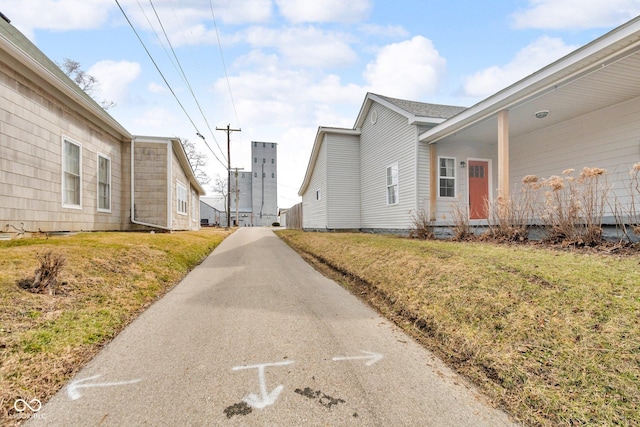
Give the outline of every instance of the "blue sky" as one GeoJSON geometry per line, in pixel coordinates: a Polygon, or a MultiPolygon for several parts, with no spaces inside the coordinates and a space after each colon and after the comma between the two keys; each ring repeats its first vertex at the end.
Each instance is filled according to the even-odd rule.
{"type": "Polygon", "coordinates": [[[118,0],[188,115],[184,113],[114,0],[2,0],[0,11],[54,61],[72,58],[101,83],[94,97],[118,104],[108,111],[131,133],[139,135],[176,136],[195,142],[199,150],[210,156],[207,174],[225,176],[226,134],[215,130],[228,124],[243,131],[232,133],[231,167],[251,168],[250,141],[278,142],[279,206],[286,208],[300,201],[297,192],[302,182],[318,126],[352,127],[367,92],[424,102],[470,106],[587,43],[640,14],[640,0],[516,0],[510,1],[350,0],[118,0]],[[162,29],[166,32],[180,64],[175,60],[162,29]],[[211,150],[196,135],[197,130],[205,137],[211,150]],[[187,84],[178,69],[183,68],[187,84]]]}

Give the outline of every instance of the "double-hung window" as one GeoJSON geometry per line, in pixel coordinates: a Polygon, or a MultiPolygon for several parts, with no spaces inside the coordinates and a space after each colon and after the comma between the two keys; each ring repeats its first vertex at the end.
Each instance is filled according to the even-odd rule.
{"type": "Polygon", "coordinates": [[[397,163],[386,168],[386,177],[387,199],[387,205],[393,205],[398,203],[398,165],[397,163]]]}
{"type": "Polygon", "coordinates": [[[107,212],[111,212],[111,159],[98,153],[98,211],[107,212]]]}
{"type": "Polygon", "coordinates": [[[188,197],[187,189],[181,182],[176,182],[177,207],[177,214],[187,215],[188,197]]]}
{"type": "Polygon", "coordinates": [[[71,208],[81,208],[81,181],[82,165],[81,156],[82,150],[80,145],[63,138],[63,148],[62,161],[63,167],[62,188],[63,206],[71,208]]]}
{"type": "Polygon", "coordinates": [[[455,158],[449,158],[441,157],[439,160],[439,196],[442,197],[452,198],[456,196],[455,193],[456,186],[455,167],[455,158]]]}

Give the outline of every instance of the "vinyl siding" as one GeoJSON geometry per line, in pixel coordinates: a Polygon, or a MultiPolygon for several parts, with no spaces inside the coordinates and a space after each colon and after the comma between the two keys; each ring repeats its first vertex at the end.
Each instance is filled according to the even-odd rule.
{"type": "Polygon", "coordinates": [[[438,185],[436,179],[436,188],[432,190],[436,192],[436,221],[450,223],[453,219],[452,211],[457,205],[463,208],[468,205],[468,163],[469,159],[482,160],[488,160],[490,169],[489,192],[489,197],[492,198],[497,195],[496,184],[497,186],[497,155],[496,146],[489,146],[470,143],[466,144],[452,144],[443,143],[437,144],[436,151],[436,157],[455,158],[456,170],[456,198],[440,197],[438,185]],[[463,161],[466,163],[467,167],[461,168],[459,163],[463,161]]]}
{"type": "Polygon", "coordinates": [[[574,176],[578,176],[583,167],[599,167],[607,169],[609,181],[613,191],[622,203],[629,203],[628,188],[629,172],[634,164],[640,160],[640,97],[536,132],[511,139],[510,178],[510,188],[512,193],[520,188],[523,176],[534,175],[544,178],[554,175],[560,175],[565,170],[571,168],[575,169],[574,176]]]}
{"type": "Polygon", "coordinates": [[[416,209],[416,148],[417,140],[415,126],[408,125],[407,118],[374,102],[365,119],[361,131],[360,155],[361,161],[361,228],[370,229],[409,229],[411,222],[411,213],[416,209]],[[398,163],[398,203],[394,205],[387,205],[386,175],[386,167],[398,163]],[[378,118],[375,124],[371,122],[370,117],[374,110],[377,111],[378,118]]]}
{"type": "Polygon", "coordinates": [[[303,212],[303,229],[327,229],[327,149],[325,141],[327,137],[326,134],[319,150],[315,165],[313,165],[313,173],[308,186],[305,192],[302,196],[303,212]],[[321,200],[316,200],[316,191],[321,190],[321,200]]]}
{"type": "Polygon", "coordinates": [[[0,200],[0,222],[18,227],[23,223],[24,229],[32,231],[75,231],[118,230],[124,222],[122,216],[122,143],[101,131],[97,127],[22,75],[16,73],[0,64],[0,200]],[[82,190],[81,209],[70,209],[62,207],[62,140],[63,136],[81,145],[82,167],[81,182],[82,190]],[[111,212],[97,212],[97,152],[111,157],[111,212]]]}
{"type": "Polygon", "coordinates": [[[326,134],[323,145],[327,148],[327,189],[326,193],[327,215],[327,228],[332,229],[360,229],[360,145],[358,136],[333,134],[326,134]]]}

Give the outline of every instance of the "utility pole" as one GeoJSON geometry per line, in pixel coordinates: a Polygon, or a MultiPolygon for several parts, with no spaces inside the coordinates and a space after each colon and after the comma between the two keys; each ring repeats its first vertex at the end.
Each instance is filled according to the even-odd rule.
{"type": "Polygon", "coordinates": [[[228,157],[227,155],[228,163],[227,167],[228,175],[228,179],[227,206],[226,211],[227,209],[227,227],[230,227],[230,204],[231,188],[230,184],[231,174],[230,146],[230,136],[231,132],[237,131],[241,131],[241,129],[231,129],[229,123],[226,128],[220,128],[216,127],[216,130],[225,131],[227,134],[227,145],[228,157]]]}
{"type": "Polygon", "coordinates": [[[238,227],[239,225],[239,211],[238,204],[239,198],[238,177],[238,170],[244,170],[244,168],[240,168],[236,167],[234,168],[235,172],[235,197],[236,215],[236,219],[238,227]]]}

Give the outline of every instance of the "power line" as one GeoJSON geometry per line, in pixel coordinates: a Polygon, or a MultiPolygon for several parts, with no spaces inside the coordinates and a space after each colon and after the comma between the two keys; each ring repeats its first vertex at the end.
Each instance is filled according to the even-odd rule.
{"type": "Polygon", "coordinates": [[[207,127],[213,136],[215,142],[218,148],[222,154],[222,157],[225,158],[223,151],[213,133],[206,117],[196,96],[194,92],[187,76],[183,68],[163,25],[161,20],[153,3],[152,0],[149,0],[149,4],[150,4],[159,23],[163,33],[177,64],[179,68],[180,73],[192,96],[196,104],[207,127]]]}
{"type": "Polygon", "coordinates": [[[197,127],[187,111],[183,105],[180,101],[175,92],[160,69],[150,52],[146,46],[124,10],[120,4],[118,0],[115,0],[116,3],[141,44],[160,75],[168,88],[181,108],[196,131],[196,134],[203,139],[207,147],[213,155],[216,160],[227,170],[227,167],[218,157],[212,149],[205,139],[200,133],[197,127]]]}
{"type": "Polygon", "coordinates": [[[213,21],[216,34],[217,41],[219,48],[221,58],[224,72],[228,88],[231,101],[235,116],[239,126],[240,126],[240,122],[238,114],[236,108],[231,88],[231,86],[227,71],[221,44],[214,12],[212,2],[212,0],[209,1],[213,21]]]}

